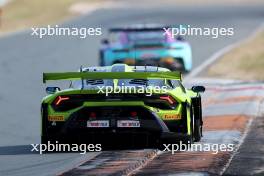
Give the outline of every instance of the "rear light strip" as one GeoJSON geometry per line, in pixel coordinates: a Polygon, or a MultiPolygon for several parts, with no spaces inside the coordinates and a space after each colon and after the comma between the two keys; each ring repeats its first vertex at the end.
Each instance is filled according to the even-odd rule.
{"type": "Polygon", "coordinates": [[[170,103],[168,104],[172,104],[171,105],[175,103],[176,102],[174,98],[170,96],[161,96],[160,99],[162,100],[166,100],[166,101],[170,103]]]}
{"type": "Polygon", "coordinates": [[[67,97],[63,97],[59,96],[58,97],[56,100],[55,105],[57,106],[58,105],[63,101],[69,100],[71,98],[67,97]]]}

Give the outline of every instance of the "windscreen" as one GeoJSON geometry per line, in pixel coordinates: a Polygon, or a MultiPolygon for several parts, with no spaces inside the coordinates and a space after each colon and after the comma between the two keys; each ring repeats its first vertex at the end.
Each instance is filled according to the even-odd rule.
{"type": "Polygon", "coordinates": [[[163,34],[163,31],[137,31],[133,32],[112,32],[110,36],[110,39],[111,43],[120,44],[140,44],[144,44],[153,43],[153,44],[157,43],[157,44],[166,42],[166,35],[163,34]]]}
{"type": "Polygon", "coordinates": [[[128,33],[128,40],[134,43],[144,43],[153,42],[160,43],[165,42],[166,38],[163,34],[163,31],[146,31],[142,32],[132,32],[128,33]]]}

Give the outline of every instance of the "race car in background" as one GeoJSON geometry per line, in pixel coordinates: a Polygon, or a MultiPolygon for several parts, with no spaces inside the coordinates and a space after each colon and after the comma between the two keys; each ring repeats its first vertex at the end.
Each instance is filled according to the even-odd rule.
{"type": "Polygon", "coordinates": [[[192,67],[192,52],[190,44],[186,41],[180,36],[176,38],[172,37],[168,32],[165,32],[164,28],[169,28],[168,26],[154,25],[148,24],[150,25],[136,25],[129,27],[113,28],[109,29],[109,39],[102,40],[101,45],[99,57],[101,67],[102,66],[108,66],[117,63],[124,63],[130,65],[146,65],[159,66],[167,68],[173,71],[177,70],[178,71],[187,72],[191,71],[192,67]]]}
{"type": "Polygon", "coordinates": [[[72,80],[69,88],[62,90],[58,87],[47,87],[45,91],[49,94],[42,100],[41,120],[42,124],[41,139],[42,143],[46,143],[49,141],[55,141],[73,143],[93,143],[102,144],[102,147],[111,145],[119,140],[119,146],[138,146],[142,147],[159,145],[163,143],[173,143],[181,141],[185,142],[190,141],[190,142],[199,141],[202,136],[202,108],[200,92],[205,92],[204,86],[195,86],[191,89],[187,89],[182,85],[180,72],[172,72],[165,68],[150,66],[130,66],[123,64],[116,64],[112,66],[98,67],[89,67],[81,69],[80,72],[50,73],[43,73],[43,82],[51,80],[72,80]],[[114,90],[119,86],[135,87],[135,90],[142,88],[162,87],[167,92],[154,92],[150,95],[145,92],[123,92],[106,94],[101,90],[106,90],[108,86],[114,90]]]}

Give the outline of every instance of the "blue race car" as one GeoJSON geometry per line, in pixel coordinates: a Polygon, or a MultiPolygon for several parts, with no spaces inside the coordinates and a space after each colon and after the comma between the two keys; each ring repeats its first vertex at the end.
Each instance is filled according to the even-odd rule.
{"type": "Polygon", "coordinates": [[[153,25],[135,25],[131,27],[113,28],[109,29],[110,38],[102,40],[101,44],[100,53],[100,66],[107,66],[118,63],[124,63],[130,65],[146,65],[159,66],[167,68],[173,71],[177,70],[178,71],[189,72],[192,68],[192,52],[190,44],[187,42],[180,36],[176,38],[172,37],[170,34],[165,32],[164,28],[168,28],[167,26],[153,25]]]}

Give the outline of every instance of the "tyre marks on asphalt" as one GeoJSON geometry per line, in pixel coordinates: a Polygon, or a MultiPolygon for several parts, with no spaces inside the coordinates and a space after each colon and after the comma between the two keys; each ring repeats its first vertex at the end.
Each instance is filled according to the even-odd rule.
{"type": "Polygon", "coordinates": [[[228,160],[230,156],[230,154],[222,152],[217,154],[213,154],[210,152],[178,152],[173,155],[170,153],[165,153],[160,155],[147,166],[143,169],[136,173],[135,174],[135,175],[140,176],[146,176],[150,175],[150,176],[154,175],[158,176],[165,175],[182,175],[186,174],[193,175],[205,175],[219,173],[219,168],[226,163],[226,160],[228,160]]]}
{"type": "Polygon", "coordinates": [[[150,150],[145,150],[123,151],[106,151],[92,159],[93,160],[89,160],[78,167],[71,170],[62,174],[59,175],[63,176],[82,175],[96,176],[97,175],[105,176],[108,175],[127,175],[132,171],[139,169],[150,161],[156,156],[158,151],[156,150],[148,149],[150,150]]]}

